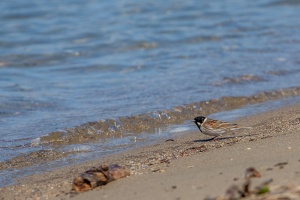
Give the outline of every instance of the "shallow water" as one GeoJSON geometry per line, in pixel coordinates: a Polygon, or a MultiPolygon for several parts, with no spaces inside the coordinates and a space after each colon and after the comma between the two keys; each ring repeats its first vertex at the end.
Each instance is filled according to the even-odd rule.
{"type": "Polygon", "coordinates": [[[37,165],[42,160],[52,167],[60,165],[59,157],[67,164],[76,162],[93,153],[102,156],[166,137],[170,134],[170,126],[178,126],[176,130],[186,130],[184,120],[190,120],[196,114],[210,114],[256,103],[299,95],[300,54],[300,0],[266,0],[255,2],[233,0],[201,2],[195,0],[154,2],[145,0],[138,3],[129,0],[101,2],[92,0],[82,1],[17,1],[0,2],[0,94],[0,159],[1,169],[11,169],[18,176],[28,173],[21,164],[26,157],[28,166],[37,165]],[[212,102],[223,97],[229,101],[229,107],[222,104],[205,104],[206,111],[198,110],[204,102],[212,102]],[[256,93],[273,90],[277,94],[266,93],[261,101],[256,101],[256,93]]]}

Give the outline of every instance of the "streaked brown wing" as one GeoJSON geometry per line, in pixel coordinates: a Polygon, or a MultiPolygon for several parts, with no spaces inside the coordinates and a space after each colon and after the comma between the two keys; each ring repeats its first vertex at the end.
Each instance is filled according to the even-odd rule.
{"type": "Polygon", "coordinates": [[[228,129],[234,128],[238,128],[238,125],[236,124],[232,124],[227,122],[223,122],[225,123],[220,124],[220,127],[225,128],[230,128],[228,129]]]}
{"type": "Polygon", "coordinates": [[[214,120],[210,119],[208,120],[204,123],[208,123],[206,124],[212,127],[215,128],[216,128],[220,127],[221,123],[219,123],[223,121],[214,120]]]}
{"type": "Polygon", "coordinates": [[[212,127],[218,129],[220,128],[225,129],[229,129],[234,128],[232,129],[238,128],[238,125],[237,124],[233,124],[223,121],[209,119],[211,120],[205,122],[207,123],[212,127]]]}

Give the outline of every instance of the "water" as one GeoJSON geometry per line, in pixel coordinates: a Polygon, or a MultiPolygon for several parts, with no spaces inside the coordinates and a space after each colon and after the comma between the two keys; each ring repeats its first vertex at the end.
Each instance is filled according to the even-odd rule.
{"type": "MultiPolygon", "coordinates": [[[[242,107],[256,103],[299,95],[300,58],[300,0],[265,0],[257,2],[229,0],[223,1],[146,1],[114,0],[103,2],[93,0],[37,1],[0,1],[0,128],[0,169],[11,171],[16,177],[33,172],[34,168],[46,163],[49,169],[66,164],[83,161],[88,155],[92,158],[102,156],[169,136],[172,132],[170,126],[179,126],[176,130],[191,130],[182,123],[198,113],[210,114],[242,107]],[[228,104],[223,104],[221,97],[228,97],[228,104]],[[262,97],[255,102],[258,92],[262,97]],[[275,91],[275,97],[270,93],[264,91],[275,91]],[[220,99],[215,105],[213,99],[220,99]],[[24,166],[24,159],[28,165],[24,166]],[[236,100],[234,96],[241,97],[236,100]]],[[[2,185],[12,182],[1,175],[2,185]]]]}

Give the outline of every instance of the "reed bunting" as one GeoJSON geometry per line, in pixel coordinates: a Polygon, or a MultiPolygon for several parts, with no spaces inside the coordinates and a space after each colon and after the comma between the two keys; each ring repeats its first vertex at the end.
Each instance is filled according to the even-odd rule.
{"type": "Polygon", "coordinates": [[[231,131],[247,128],[252,128],[250,127],[240,127],[236,124],[233,124],[228,122],[211,119],[208,118],[203,116],[199,116],[194,118],[194,122],[202,133],[207,135],[214,136],[213,140],[218,139],[216,138],[226,133],[233,132],[231,131]]]}

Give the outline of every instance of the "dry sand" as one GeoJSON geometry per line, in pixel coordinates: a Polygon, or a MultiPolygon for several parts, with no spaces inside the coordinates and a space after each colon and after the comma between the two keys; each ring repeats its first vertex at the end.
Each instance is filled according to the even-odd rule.
{"type": "Polygon", "coordinates": [[[208,141],[208,137],[197,131],[191,132],[167,142],[162,141],[158,143],[141,148],[132,150],[91,162],[78,165],[70,166],[47,173],[27,177],[19,180],[18,184],[0,189],[0,199],[88,199],[197,199],[202,199],[208,196],[215,196],[223,194],[229,186],[242,181],[242,175],[247,167],[253,166],[262,174],[262,178],[255,180],[255,184],[269,178],[273,178],[272,185],[286,185],[292,183],[300,186],[300,106],[299,104],[240,119],[236,123],[254,128],[245,132],[247,136],[243,136],[235,138],[225,136],[217,141],[208,141]],[[131,176],[123,179],[117,180],[94,190],[78,194],[70,193],[72,179],[92,166],[97,166],[102,162],[111,163],[117,163],[130,169],[131,176]],[[276,165],[279,163],[287,163],[282,165],[276,165]]]}

